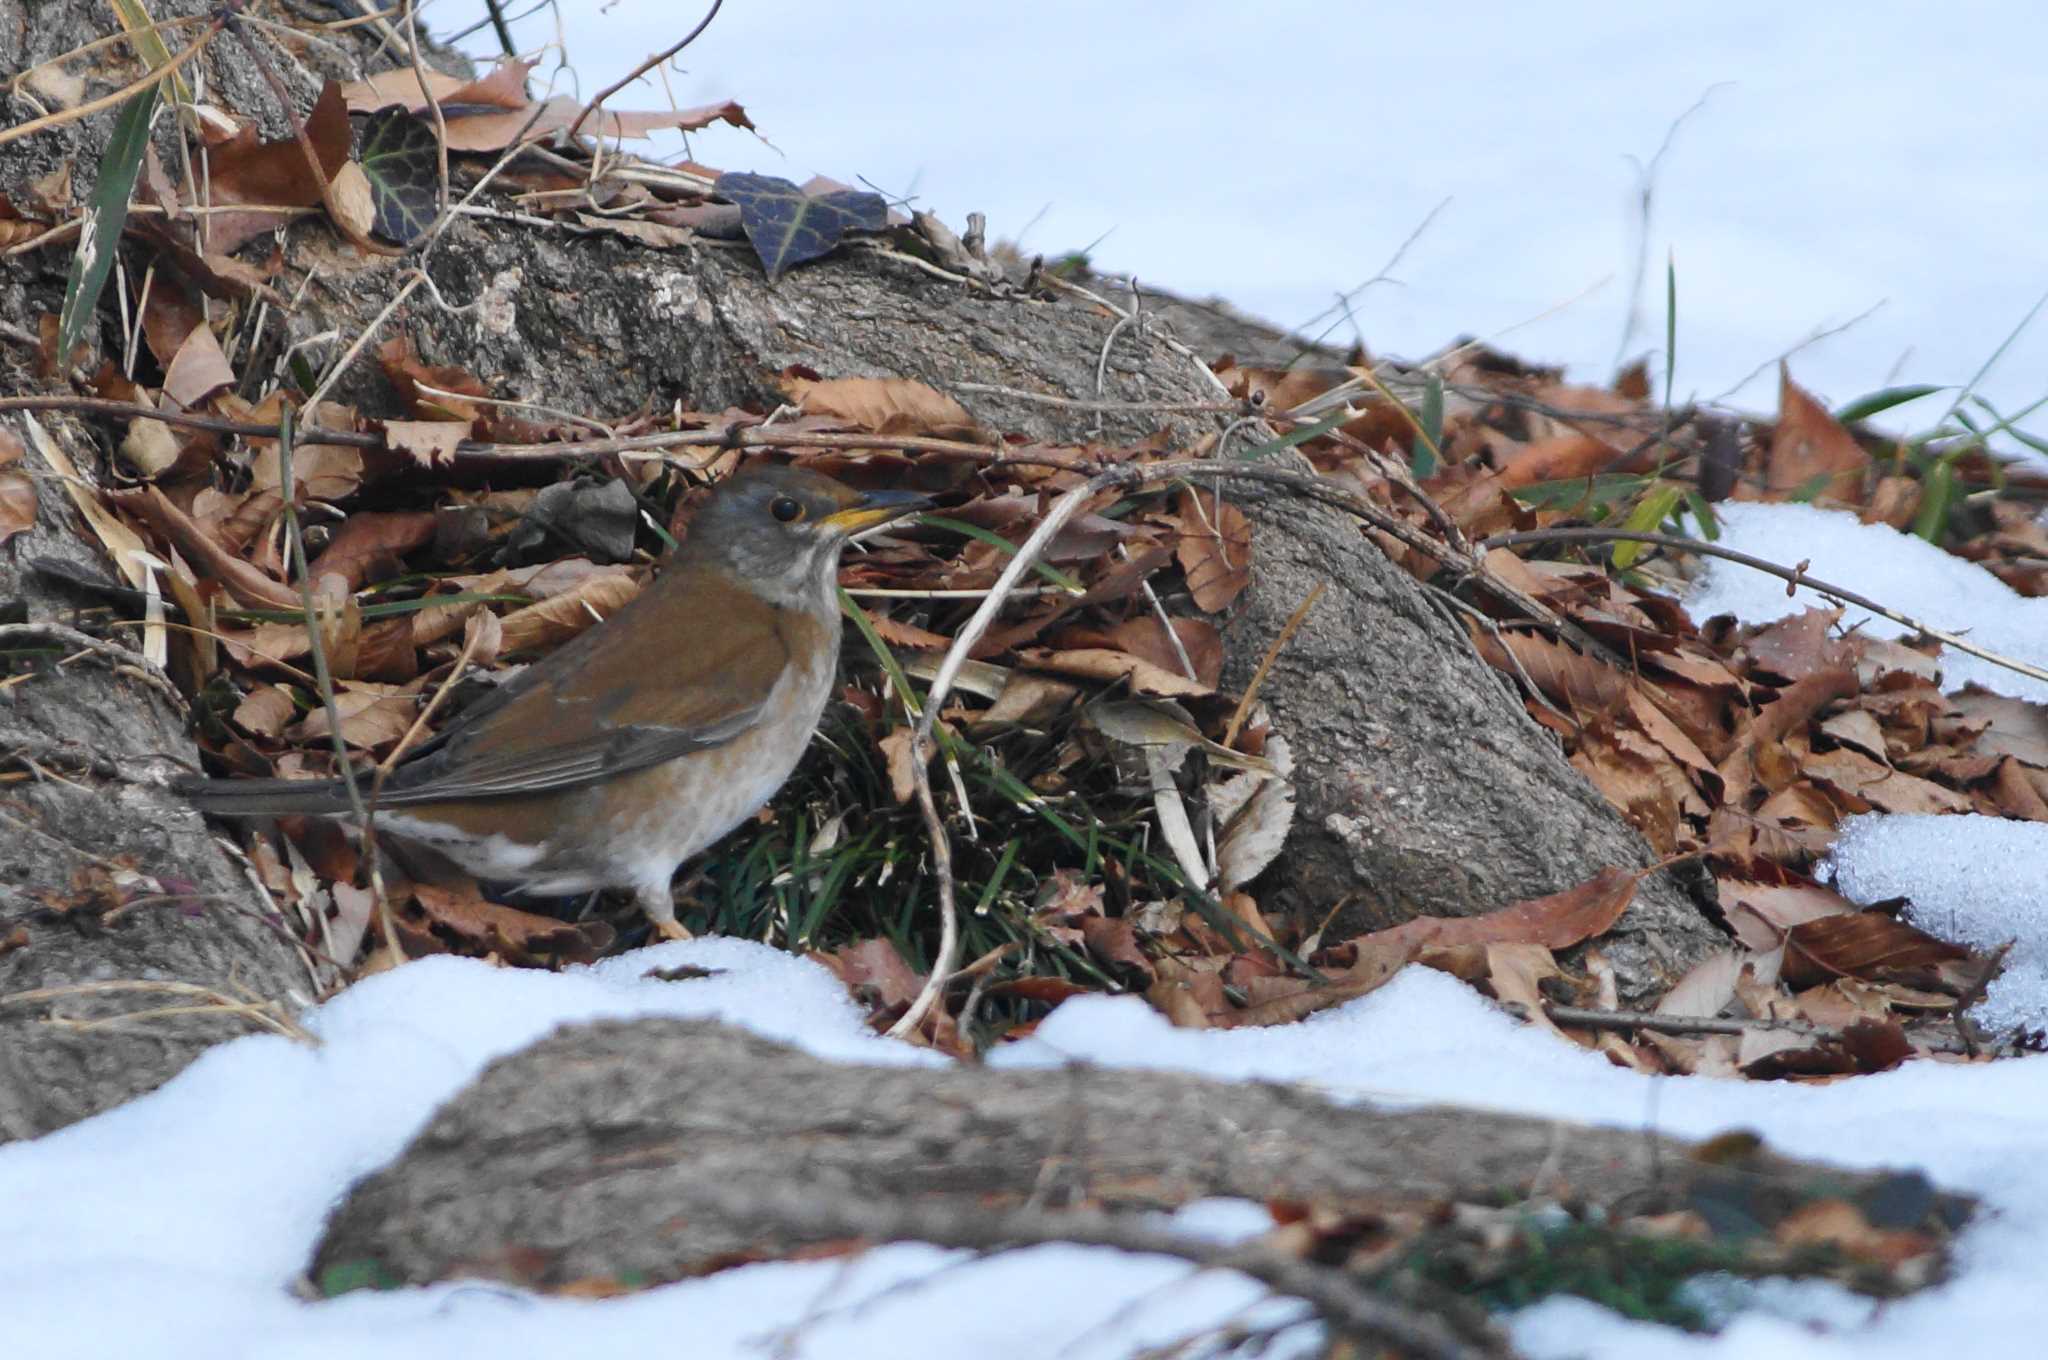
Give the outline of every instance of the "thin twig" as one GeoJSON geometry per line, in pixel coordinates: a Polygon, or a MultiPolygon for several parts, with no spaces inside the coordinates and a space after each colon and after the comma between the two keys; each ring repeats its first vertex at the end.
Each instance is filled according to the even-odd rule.
{"type": "Polygon", "coordinates": [[[106,108],[119,105],[148,87],[168,78],[199,54],[233,16],[233,9],[225,7],[216,14],[203,32],[169,61],[148,71],[142,76],[110,93],[67,109],[59,110],[7,129],[0,129],[0,146],[33,133],[79,121],[106,108]]]}
{"type": "Polygon", "coordinates": [[[586,120],[610,97],[648,71],[671,58],[696,39],[714,19],[722,6],[723,0],[714,0],[708,11],[695,27],[679,41],[663,51],[649,57],[620,80],[600,91],[583,109],[567,131],[565,140],[573,141],[586,120]]]}
{"type": "Polygon", "coordinates": [[[987,1211],[900,1201],[886,1204],[750,1183],[742,1186],[693,1186],[688,1196],[708,1211],[746,1223],[768,1222],[807,1237],[860,1237],[882,1242],[915,1241],[986,1252],[1059,1242],[1163,1256],[1208,1269],[1237,1271],[1282,1294],[1306,1301],[1337,1332],[1423,1360],[1476,1360],[1490,1353],[1485,1347],[1459,1339],[1440,1319],[1374,1293],[1346,1272],[1289,1255],[1259,1241],[1233,1244],[1208,1241],[1093,1210],[1050,1211],[1026,1207],[987,1211]]]}
{"type": "Polygon", "coordinates": [[[290,1018],[276,1002],[239,1000],[210,987],[178,981],[137,979],[89,981],[20,991],[0,996],[0,1005],[35,1005],[77,996],[95,996],[139,992],[197,998],[208,1003],[204,1008],[218,1013],[240,1015],[293,1040],[317,1045],[317,1039],[290,1018]]]}
{"type": "MultiPolygon", "coordinates": [[[[1543,1013],[1559,1026],[1619,1031],[1639,1030],[1672,1035],[1740,1035],[1752,1032],[1781,1032],[1825,1042],[1840,1042],[1846,1037],[1842,1029],[1801,1020],[1768,1018],[1688,1016],[1573,1007],[1545,1002],[1543,1013]]],[[[1960,1041],[1916,1039],[1916,1044],[1938,1053],[1963,1053],[1964,1047],[1960,1041]]],[[[1525,1020],[1529,1018],[1527,1007],[1521,1003],[1501,1002],[1502,1008],[1525,1020]]]]}

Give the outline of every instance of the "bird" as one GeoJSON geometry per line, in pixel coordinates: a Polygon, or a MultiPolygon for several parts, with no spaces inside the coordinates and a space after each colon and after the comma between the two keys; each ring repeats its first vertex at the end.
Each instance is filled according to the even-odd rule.
{"type": "MultiPolygon", "coordinates": [[[[375,798],[374,827],[436,852],[477,878],[514,882],[525,893],[561,895],[627,888],[659,936],[686,938],[676,921],[671,882],[681,864],[712,845],[767,803],[792,772],[818,726],[836,670],[842,626],[835,591],[841,551],[851,537],[930,505],[928,497],[903,491],[860,491],[807,468],[755,464],[716,486],[658,579],[618,613],[522,671],[394,767],[375,798]]],[[[175,787],[202,811],[225,817],[350,816],[352,807],[343,779],[184,779],[175,787]]]]}

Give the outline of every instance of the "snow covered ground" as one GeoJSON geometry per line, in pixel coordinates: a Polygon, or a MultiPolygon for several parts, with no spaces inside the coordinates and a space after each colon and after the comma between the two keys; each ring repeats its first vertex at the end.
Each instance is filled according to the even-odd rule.
{"type": "MultiPolygon", "coordinates": [[[[435,1107],[489,1062],[566,1022],[638,1014],[718,1016],[846,1063],[934,1063],[934,1056],[872,1037],[837,982],[820,968],[745,941],[676,943],[556,976],[432,958],[362,982],[307,1017],[319,1048],[263,1035],[217,1047],[157,1093],[42,1140],[0,1148],[0,1331],[10,1355],[138,1358],[495,1357],[654,1353],[687,1335],[692,1360],[731,1356],[892,1357],[918,1352],[1114,1358],[1256,1310],[1268,1320],[1293,1316],[1240,1278],[1079,1248],[1045,1248],[942,1270],[956,1255],[918,1246],[888,1247],[854,1262],[757,1265],[605,1302],[539,1299],[501,1286],[458,1285],[301,1303],[288,1293],[329,1207],[352,1180],[394,1156],[435,1107]],[[724,970],[714,978],[675,984],[645,978],[649,967],[686,962],[724,970]]],[[[1534,1357],[1919,1360],[1936,1347],[1946,1360],[2023,1355],[2039,1340],[2048,1226],[2048,1056],[1971,1067],[1930,1062],[1823,1086],[1641,1077],[1506,1018],[1458,981],[1413,968],[1380,992],[1292,1027],[1230,1032],[1177,1031],[1134,998],[1071,1000],[1026,1041],[992,1055],[998,1067],[1068,1062],[1183,1068],[1219,1078],[1300,1079],[1347,1100],[1448,1101],[1695,1136],[1748,1127],[1785,1152],[1861,1166],[1912,1166],[1985,1199],[1991,1211],[1962,1238],[1954,1281],[1881,1311],[1823,1284],[1741,1292],[1744,1309],[1718,1337],[1693,1337],[1619,1319],[1588,1303],[1552,1300],[1514,1319],[1515,1340],[1534,1357]]],[[[1867,901],[1907,882],[1983,930],[2021,941],[2016,957],[2048,959],[2048,827],[1958,817],[1866,819],[1841,855],[1840,882],[1867,901]]],[[[1873,593],[1901,550],[1895,534],[1836,517],[1826,577],[1873,593]]],[[[1222,1203],[1184,1211],[1187,1230],[1230,1234],[1257,1228],[1258,1210],[1222,1203]]],[[[1811,535],[1813,510],[1745,507],[1742,534],[1811,535]]],[[[1985,590],[1958,590],[1971,609],[1950,621],[1989,632],[2005,621],[1985,590]]],[[[2048,974],[2035,969],[1994,1002],[2039,1009],[2048,1004],[2048,974]]]]}
{"type": "MultiPolygon", "coordinates": [[[[741,99],[772,146],[729,128],[699,134],[691,145],[705,164],[804,179],[815,172],[911,195],[956,225],[980,209],[995,238],[1054,253],[1091,245],[1096,263],[1184,293],[1218,294],[1285,326],[1312,323],[1343,293],[1378,275],[1406,238],[1443,204],[1386,283],[1354,298],[1358,329],[1375,353],[1418,356],[1461,336],[1514,331],[1502,344],[1526,358],[1570,363],[1576,380],[1605,382],[1619,357],[1664,348],[1666,259],[1675,260],[1678,293],[1677,394],[1773,408],[1776,355],[1879,308],[1793,358],[1795,377],[1835,403],[1896,381],[1964,384],[2048,288],[2037,224],[2048,217],[2048,177],[2039,173],[2039,129],[2048,123],[2048,83],[2038,77],[2048,10],[2027,0],[1791,6],[1773,0],[1625,7],[1574,0],[1540,6],[1485,0],[1457,7],[1203,0],[1042,0],[1022,5],[779,3],[730,0],[672,73],[614,97],[621,108],[741,99]],[[1639,168],[1654,159],[1674,123],[1699,101],[1657,166],[1643,286],[1637,291],[1639,168]]],[[[662,0],[562,0],[516,26],[522,49],[562,40],[581,83],[560,72],[557,87],[589,96],[683,36],[703,9],[662,0]]],[[[2048,394],[2048,328],[2033,327],[2002,360],[1984,390],[2007,412],[2048,394]]],[[[477,0],[444,0],[421,9],[430,28],[453,33],[483,13],[477,0]]],[[[1932,423],[1949,394],[1887,418],[1932,423]]],[[[470,52],[496,53],[487,29],[463,40],[470,52]]]]}

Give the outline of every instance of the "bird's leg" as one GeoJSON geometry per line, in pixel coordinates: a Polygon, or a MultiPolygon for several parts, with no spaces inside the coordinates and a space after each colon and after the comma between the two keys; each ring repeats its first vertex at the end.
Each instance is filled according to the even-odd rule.
{"type": "Polygon", "coordinates": [[[636,889],[635,901],[649,921],[656,935],[665,940],[685,940],[693,938],[690,932],[676,921],[672,892],[667,880],[658,885],[643,885],[636,889]]]}

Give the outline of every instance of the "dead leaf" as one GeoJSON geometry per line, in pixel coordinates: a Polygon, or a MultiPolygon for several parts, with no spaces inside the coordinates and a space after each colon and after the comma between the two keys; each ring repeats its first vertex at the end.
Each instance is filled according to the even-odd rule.
{"type": "Polygon", "coordinates": [[[11,431],[0,427],[0,545],[4,545],[8,539],[33,527],[39,503],[35,487],[27,472],[16,466],[24,457],[25,447],[11,431]]]}
{"type": "Polygon", "coordinates": [[[208,325],[202,321],[188,332],[164,374],[163,389],[166,396],[187,410],[200,406],[206,398],[236,383],[236,375],[208,325]]]}
{"type": "Polygon", "coordinates": [[[1766,498],[1783,499],[1820,483],[1820,496],[1840,502],[1860,503],[1864,476],[1871,460],[1854,438],[1824,407],[1791,381],[1788,368],[1781,363],[1780,415],[1766,460],[1766,498]]]}
{"type": "Polygon", "coordinates": [[[784,393],[808,414],[839,418],[860,429],[881,434],[924,435],[941,438],[974,439],[986,438],[967,411],[956,400],[917,380],[898,378],[848,378],[817,380],[785,375],[779,384],[784,393]]]}
{"type": "Polygon", "coordinates": [[[572,924],[484,900],[472,881],[411,884],[412,905],[395,916],[410,953],[439,952],[452,944],[470,953],[499,956],[509,962],[528,964],[591,963],[612,937],[611,928],[600,923],[572,924]]]}
{"type": "Polygon", "coordinates": [[[1020,663],[1035,669],[1107,683],[1127,682],[1133,693],[1158,697],[1201,697],[1213,693],[1212,688],[1124,652],[1095,648],[1061,651],[1028,647],[1017,652],[1020,663]]]}
{"type": "Polygon", "coordinates": [[[1903,982],[1909,986],[1923,986],[1927,980],[1938,980],[1944,972],[1962,982],[1957,966],[1971,958],[1967,950],[1934,937],[1897,918],[1873,909],[1852,914],[1829,916],[1796,925],[1787,933],[1784,974],[1789,985],[1805,986],[1845,976],[1868,980],[1903,982]]]}
{"type": "Polygon", "coordinates": [[[338,225],[351,240],[367,237],[375,223],[375,209],[372,189],[365,172],[358,162],[349,159],[340,167],[333,177],[329,207],[338,225]]]}
{"type": "Polygon", "coordinates": [[[1181,532],[1175,551],[1197,607],[1208,613],[1220,612],[1236,599],[1250,582],[1251,532],[1249,521],[1235,505],[1217,496],[1202,498],[1192,487],[1182,490],[1178,503],[1178,522],[1181,532]]]}
{"type": "Polygon", "coordinates": [[[1088,916],[1079,923],[1083,939],[1090,953],[1102,962],[1124,971],[1128,975],[1135,974],[1139,986],[1149,987],[1156,978],[1153,965],[1140,945],[1135,927],[1128,919],[1088,916]]]}

